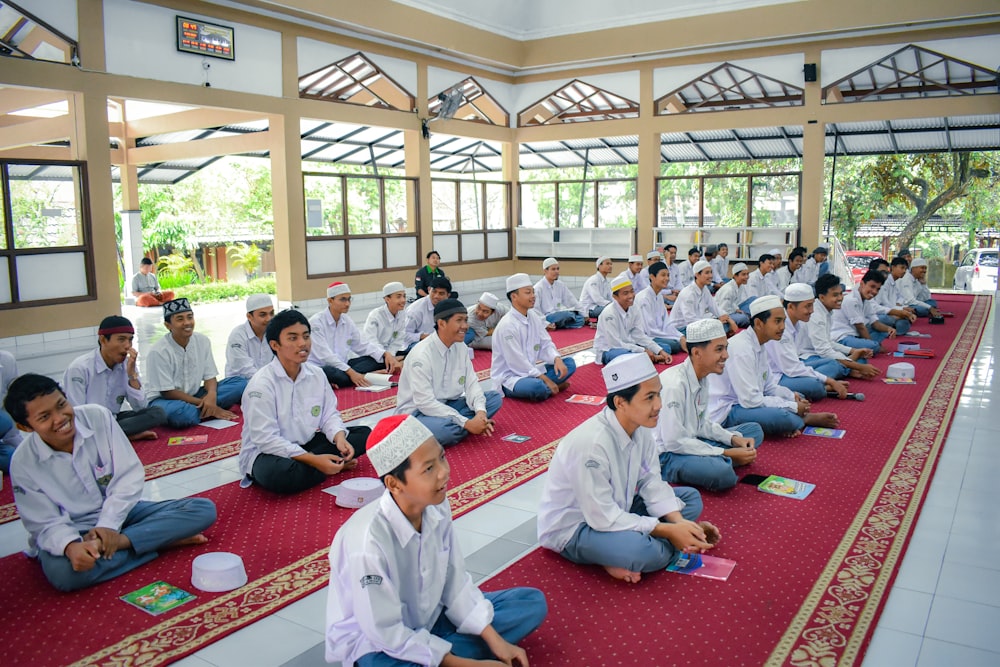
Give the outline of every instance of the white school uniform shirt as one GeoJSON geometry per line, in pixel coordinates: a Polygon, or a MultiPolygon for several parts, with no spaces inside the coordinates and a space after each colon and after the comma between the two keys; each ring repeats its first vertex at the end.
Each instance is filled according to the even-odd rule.
{"type": "Polygon", "coordinates": [[[693,264],[688,260],[682,260],[679,264],[675,265],[675,269],[678,275],[678,283],[681,290],[688,285],[694,283],[694,277],[693,264]]]}
{"type": "Polygon", "coordinates": [[[713,271],[713,283],[720,283],[728,277],[729,269],[729,258],[717,255],[709,262],[713,271]]]}
{"type": "Polygon", "coordinates": [[[473,342],[481,340],[493,335],[490,330],[495,330],[501,320],[508,312],[508,307],[502,304],[498,304],[491,314],[485,320],[481,320],[476,316],[477,304],[473,304],[467,308],[469,328],[475,332],[475,338],[473,342]]]}
{"type": "Polygon", "coordinates": [[[562,281],[558,279],[551,284],[544,276],[534,286],[536,301],[534,309],[543,316],[562,311],[576,311],[581,310],[579,302],[562,281]]]}
{"type": "Polygon", "coordinates": [[[587,279],[584,284],[581,293],[579,304],[581,311],[586,314],[596,307],[605,306],[612,300],[612,296],[609,280],[598,271],[587,279]]]}
{"type": "Polygon", "coordinates": [[[330,576],[326,617],[326,661],[352,665],[367,653],[383,653],[400,661],[422,665],[439,665],[452,648],[450,642],[429,632],[443,612],[461,634],[479,635],[493,619],[493,607],[473,582],[468,572],[454,531],[448,501],[425,508],[421,520],[421,531],[417,532],[387,491],[378,500],[357,511],[336,534],[329,552],[330,576]]]}
{"type": "Polygon", "coordinates": [[[796,378],[803,377],[817,379],[825,383],[827,377],[802,362],[799,354],[798,337],[808,337],[808,333],[800,330],[791,320],[791,318],[786,318],[784,332],[782,338],[776,341],[768,341],[764,346],[767,355],[770,368],[780,381],[781,376],[796,378]]]}
{"type": "Polygon", "coordinates": [[[429,297],[421,297],[408,306],[405,311],[406,322],[405,329],[408,336],[411,341],[419,340],[421,335],[432,335],[435,331],[435,321],[433,316],[434,306],[429,297]]]}
{"type": "Polygon", "coordinates": [[[789,265],[784,265],[764,278],[770,277],[773,273],[774,277],[774,281],[778,290],[783,294],[785,289],[788,287],[792,280],[792,274],[788,266],[789,265]]]}
{"type": "Polygon", "coordinates": [[[899,292],[900,302],[906,306],[915,306],[930,309],[931,306],[924,300],[930,298],[930,294],[929,290],[915,278],[911,272],[907,271],[907,273],[896,282],[896,286],[899,292]]]}
{"type": "Polygon", "coordinates": [[[195,395],[201,388],[204,381],[216,378],[218,371],[212,354],[210,338],[197,332],[193,333],[186,347],[181,347],[169,332],[152,346],[146,356],[146,372],[148,377],[143,385],[146,397],[149,401],[161,397],[161,392],[179,390],[190,395],[195,395]]]}
{"type": "Polygon", "coordinates": [[[862,300],[859,289],[855,289],[844,297],[841,309],[835,311],[831,317],[831,335],[836,340],[840,340],[847,336],[857,336],[858,332],[854,325],[859,324],[867,325],[878,320],[878,314],[873,299],[862,300]]]}
{"type": "Polygon", "coordinates": [[[610,283],[615,283],[622,279],[627,279],[631,282],[636,293],[648,286],[649,286],[649,281],[648,272],[644,266],[637,275],[631,272],[630,268],[627,268],[614,279],[610,283]]]}
{"type": "Polygon", "coordinates": [[[337,407],[337,400],[323,371],[313,364],[301,364],[297,377],[292,381],[277,357],[254,375],[247,385],[242,402],[244,418],[239,459],[240,471],[244,479],[240,486],[251,486],[247,476],[251,474],[254,462],[259,454],[269,454],[289,459],[307,453],[302,445],[308,443],[320,430],[331,443],[338,432],[347,432],[337,407]]]}
{"type": "Polygon", "coordinates": [[[351,369],[347,362],[353,352],[356,357],[369,356],[378,361],[383,361],[385,350],[376,341],[363,336],[348,313],[344,313],[338,321],[334,319],[328,307],[310,317],[312,347],[308,360],[319,366],[330,366],[345,372],[351,369]]]}
{"type": "Polygon", "coordinates": [[[695,321],[708,318],[716,318],[720,315],[709,286],[699,287],[694,282],[682,289],[675,302],[671,314],[672,321],[676,327],[685,327],[695,321]]]}
{"type": "Polygon", "coordinates": [[[800,268],[794,273],[793,282],[814,285],[818,277],[819,265],[811,255],[800,268]]]}
{"type": "Polygon", "coordinates": [[[137,410],[147,407],[147,400],[141,388],[137,390],[130,385],[124,361],[109,368],[102,357],[99,348],[81,355],[72,361],[65,371],[62,385],[66,396],[72,405],[97,404],[106,408],[116,415],[121,411],[123,402],[127,399],[132,409],[137,410]]]}
{"type": "MultiPolygon", "coordinates": [[[[781,297],[782,295],[775,285],[768,281],[767,276],[762,275],[759,269],[754,269],[749,275],[745,288],[747,298],[757,298],[771,294],[781,297]]],[[[772,272],[767,275],[771,275],[772,272]]]]}
{"type": "Polygon", "coordinates": [[[714,296],[716,306],[720,314],[731,314],[739,311],[739,304],[743,303],[749,296],[746,292],[746,285],[738,285],[734,278],[721,286],[714,296]]]}
{"type": "Polygon", "coordinates": [[[648,287],[636,294],[633,309],[639,309],[642,320],[644,332],[651,338],[662,338],[678,340],[683,336],[675,325],[672,317],[665,307],[663,300],[662,292],[654,292],[652,287],[648,287]]]}
{"type": "Polygon", "coordinates": [[[709,418],[720,423],[725,421],[732,406],[738,404],[745,408],[771,407],[782,408],[797,413],[797,404],[792,391],[778,384],[778,379],[769,367],[767,356],[753,329],[747,328],[729,340],[729,356],[723,374],[709,376],[710,394],[709,418]]]}
{"type": "Polygon", "coordinates": [[[499,323],[494,331],[491,370],[491,377],[495,383],[512,390],[518,381],[525,378],[539,377],[545,373],[544,365],[553,363],[559,356],[558,351],[545,327],[546,323],[536,311],[530,309],[525,316],[513,308],[499,323]]]}
{"type": "Polygon", "coordinates": [[[622,348],[634,352],[642,352],[647,350],[655,354],[661,353],[662,348],[657,344],[645,333],[640,312],[634,305],[627,312],[615,301],[604,309],[599,317],[593,347],[596,354],[595,364],[602,365],[602,356],[604,352],[614,348],[622,348]]]}
{"type": "Polygon", "coordinates": [[[57,452],[44,443],[37,433],[30,433],[14,452],[11,462],[11,483],[21,520],[29,535],[29,551],[33,556],[39,548],[55,556],[63,556],[67,544],[80,540],[80,533],[99,526],[119,532],[128,514],[141,498],[145,477],[144,469],[128,439],[109,410],[99,405],[83,405],[74,407],[76,431],[72,453],[57,452]]]}
{"type": "Polygon", "coordinates": [[[394,355],[407,348],[413,342],[419,339],[418,335],[406,332],[406,307],[394,315],[389,310],[385,302],[381,306],[369,312],[363,328],[364,335],[369,340],[375,341],[385,350],[394,355]]]}
{"type": "Polygon", "coordinates": [[[684,507],[684,502],[675,496],[673,489],[661,477],[657,447],[652,428],[638,427],[631,437],[624,430],[610,408],[606,408],[571,431],[559,444],[551,461],[539,507],[537,525],[540,545],[560,553],[583,523],[600,532],[634,531],[643,534],[650,534],[659,523],[659,518],[684,507]],[[628,512],[636,496],[642,497],[650,516],[643,516],[628,512]]]}
{"type": "Polygon", "coordinates": [[[698,380],[689,357],[681,364],[660,373],[662,409],[659,416],[656,431],[656,440],[660,452],[670,452],[678,454],[704,456],[721,456],[726,449],[709,444],[707,440],[729,444],[739,433],[727,430],[718,423],[708,418],[709,394],[708,377],[698,380]]]}
{"type": "MultiPolygon", "coordinates": [[[[679,263],[676,262],[669,266],[670,276],[667,287],[667,290],[680,292],[679,291],[685,286],[681,283],[679,271],[679,263]]],[[[685,259],[683,263],[688,263],[685,259]]]]}
{"type": "Polygon", "coordinates": [[[275,356],[265,336],[258,338],[247,320],[233,329],[228,339],[226,353],[225,377],[242,377],[249,380],[259,370],[271,362],[275,356]]]}
{"type": "Polygon", "coordinates": [[[804,331],[808,335],[797,336],[797,345],[801,359],[806,359],[812,356],[818,356],[828,359],[847,359],[853,348],[839,343],[831,334],[831,313],[825,306],[820,299],[816,298],[814,302],[814,311],[804,331]]]}
{"type": "MultiPolygon", "coordinates": [[[[7,392],[9,385],[18,375],[15,356],[6,350],[0,350],[0,406],[7,392]]],[[[18,430],[16,425],[11,427],[7,433],[0,432],[0,443],[15,446],[22,440],[22,432],[18,430]]]]}
{"type": "Polygon", "coordinates": [[[469,356],[469,348],[461,341],[446,347],[436,333],[416,344],[408,354],[399,379],[396,414],[412,414],[418,411],[427,416],[447,418],[462,428],[469,419],[456,410],[444,403],[464,396],[468,407],[474,412],[485,411],[486,399],[469,356]]]}

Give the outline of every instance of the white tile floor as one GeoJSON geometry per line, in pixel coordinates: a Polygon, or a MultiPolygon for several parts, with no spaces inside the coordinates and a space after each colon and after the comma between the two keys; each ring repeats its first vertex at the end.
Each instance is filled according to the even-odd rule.
{"type": "MultiPolygon", "coordinates": [[[[952,665],[997,667],[1000,661],[1000,526],[994,509],[1000,502],[1000,457],[1000,423],[989,414],[993,403],[1000,405],[1000,380],[993,375],[994,348],[1000,347],[1000,337],[992,308],[987,329],[966,382],[962,398],[917,526],[862,666],[867,667],[916,667],[952,665]]],[[[326,591],[319,591],[175,663],[183,667],[238,666],[262,667],[324,665],[322,646],[326,591]]],[[[544,474],[456,520],[456,529],[469,569],[479,582],[520,557],[535,545],[535,516],[544,474]]],[[[147,498],[171,498],[200,492],[237,479],[235,457],[147,482],[147,498]]],[[[26,534],[18,521],[0,526],[0,556],[21,550],[26,534]]],[[[592,362],[592,354],[577,354],[578,363],[592,362]]],[[[380,416],[371,416],[358,422],[371,424],[380,416]]],[[[147,331],[156,330],[151,320],[147,331]]]]}

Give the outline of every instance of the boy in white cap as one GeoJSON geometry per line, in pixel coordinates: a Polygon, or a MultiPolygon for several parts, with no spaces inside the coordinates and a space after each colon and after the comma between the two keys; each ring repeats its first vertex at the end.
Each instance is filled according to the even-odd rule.
{"type": "Polygon", "coordinates": [[[786,288],[783,302],[787,316],[783,333],[780,339],[767,342],[764,346],[771,370],[776,376],[780,385],[800,394],[813,403],[827,397],[827,391],[835,392],[841,400],[847,397],[848,383],[839,381],[836,377],[828,376],[802,362],[799,340],[809,337],[806,328],[814,310],[815,296],[813,287],[803,283],[793,283],[786,288]]]}
{"type": "Polygon", "coordinates": [[[638,309],[634,308],[635,292],[631,282],[627,278],[619,277],[612,284],[613,304],[603,310],[598,319],[597,331],[594,340],[595,361],[599,365],[608,363],[617,356],[633,352],[645,352],[654,363],[671,364],[671,355],[645,333],[642,316],[638,309]]]}
{"type": "Polygon", "coordinates": [[[925,282],[928,264],[924,258],[918,258],[913,260],[909,270],[897,282],[901,303],[906,306],[913,308],[919,317],[940,317],[941,314],[937,307],[937,302],[932,298],[925,282]]]}
{"type": "Polygon", "coordinates": [[[339,387],[370,386],[364,375],[370,372],[386,372],[391,375],[399,371],[400,364],[395,355],[386,350],[375,340],[362,336],[353,320],[348,314],[352,299],[349,285],[342,282],[333,282],[327,288],[328,307],[309,317],[312,345],[308,361],[322,368],[330,383],[339,387]]]}
{"type": "Polygon", "coordinates": [[[187,299],[180,298],[166,302],[163,306],[165,325],[169,333],[152,345],[146,356],[146,372],[145,393],[150,405],[159,407],[166,412],[168,425],[174,428],[184,428],[196,425],[202,419],[214,418],[231,420],[237,416],[228,409],[240,401],[247,382],[243,377],[227,377],[220,381],[216,379],[218,373],[208,336],[195,332],[195,317],[187,299]]]}
{"type": "Polygon", "coordinates": [[[612,259],[607,256],[601,256],[595,261],[596,273],[588,278],[583,285],[579,304],[581,309],[589,318],[596,319],[603,310],[612,301],[609,277],[613,267],[612,259]]]}
{"type": "Polygon", "coordinates": [[[479,298],[476,304],[468,307],[468,317],[469,329],[465,337],[465,344],[474,349],[487,350],[493,350],[492,336],[498,324],[508,311],[507,307],[499,302],[499,297],[489,292],[484,292],[479,298]]]}
{"type": "Polygon", "coordinates": [[[357,457],[363,454],[370,429],[366,427],[346,428],[337,409],[337,400],[325,375],[317,366],[307,363],[311,344],[309,321],[299,311],[289,309],[277,314],[267,328],[266,335],[273,359],[250,380],[244,395],[244,420],[239,460],[243,489],[255,483],[274,493],[287,494],[300,492],[323,482],[330,476],[355,466],[357,457]]]}
{"type": "Polygon", "coordinates": [[[655,262],[649,266],[647,270],[651,285],[636,294],[633,308],[640,310],[644,331],[651,339],[663,349],[672,354],[676,354],[682,350],[683,335],[674,325],[670,314],[665,307],[663,295],[667,292],[667,286],[669,282],[670,273],[665,263],[661,262],[655,262]]]}
{"type": "Polygon", "coordinates": [[[766,435],[798,436],[806,424],[833,428],[839,424],[836,416],[829,413],[810,414],[810,402],[779,384],[775,375],[771,372],[764,346],[768,341],[780,339],[784,329],[785,312],[780,299],[772,295],[757,298],[751,305],[751,326],[730,339],[729,358],[722,374],[710,376],[710,405],[709,418],[728,428],[742,423],[753,422],[760,424],[766,435]]]}
{"type": "Polygon", "coordinates": [[[722,323],[714,319],[702,319],[689,324],[687,341],[689,357],[681,364],[660,373],[662,410],[658,420],[657,439],[660,449],[661,476],[668,483],[694,486],[713,491],[726,490],[736,485],[737,478],[733,468],[753,463],[757,456],[757,447],[763,442],[763,431],[759,424],[753,422],[738,424],[727,430],[707,417],[709,401],[709,375],[722,373],[728,357],[728,341],[722,323]]]}
{"type": "Polygon", "coordinates": [[[643,573],[663,570],[683,553],[699,553],[711,549],[721,537],[717,528],[708,522],[695,523],[703,509],[699,492],[690,488],[673,488],[661,479],[654,432],[661,406],[661,384],[653,365],[645,354],[629,354],[618,357],[601,369],[607,389],[607,407],[571,431],[559,444],[551,461],[538,512],[538,534],[541,545],[576,563],[602,565],[613,578],[636,584],[643,573]]]}
{"type": "Polygon", "coordinates": [[[560,268],[558,261],[550,256],[543,261],[543,276],[534,286],[536,298],[535,310],[549,322],[552,328],[567,328],[572,329],[581,328],[585,322],[580,304],[563,282],[559,280],[560,268]]]}
{"type": "Polygon", "coordinates": [[[241,377],[248,380],[261,368],[272,361],[273,354],[264,337],[266,326],[274,316],[274,308],[270,294],[254,294],[249,296],[246,302],[246,321],[233,329],[227,343],[225,377],[241,377]]]}
{"type": "Polygon", "coordinates": [[[448,665],[485,664],[528,665],[527,655],[516,644],[540,625],[548,612],[544,593],[534,588],[515,588],[483,594],[473,582],[465,566],[446,494],[450,472],[443,448],[416,418],[399,414],[381,420],[368,438],[368,456],[386,489],[380,499],[357,511],[336,534],[329,552],[330,574],[325,631],[326,661],[361,667],[385,665],[448,665]]]}
{"type": "Polygon", "coordinates": [[[376,342],[388,352],[400,360],[406,355],[410,347],[417,341],[418,337],[406,331],[406,289],[402,282],[394,281],[383,285],[383,292],[384,304],[369,312],[363,328],[366,339],[376,342]]]}
{"type": "Polygon", "coordinates": [[[627,268],[612,281],[612,283],[618,283],[621,279],[626,279],[630,281],[636,291],[647,286],[648,278],[648,273],[645,280],[643,277],[644,269],[642,256],[638,254],[629,255],[627,268]]]}
{"type": "Polygon", "coordinates": [[[739,262],[732,267],[732,279],[725,282],[714,295],[716,306],[720,314],[728,315],[735,325],[741,328],[749,326],[749,317],[746,311],[741,309],[740,305],[749,299],[745,287],[749,277],[749,271],[747,266],[744,262],[739,262]]]}
{"type": "Polygon", "coordinates": [[[651,266],[659,262],[663,262],[665,257],[657,250],[652,250],[646,254],[646,265],[640,273],[639,283],[633,282],[633,286],[636,290],[637,294],[648,287],[650,283],[650,275],[648,271],[651,266]]]}
{"type": "Polygon", "coordinates": [[[468,328],[467,308],[458,300],[446,299],[435,305],[436,332],[419,342],[411,349],[400,377],[396,414],[412,414],[432,432],[439,443],[445,446],[455,445],[470,434],[492,435],[494,427],[493,416],[500,409],[503,399],[500,393],[495,391],[484,392],[472,364],[467,347],[463,341],[468,328]]]}
{"type": "Polygon", "coordinates": [[[512,302],[512,311],[501,319],[494,332],[491,376],[495,386],[501,387],[505,396],[532,401],[544,400],[567,388],[569,377],[577,370],[573,358],[561,358],[546,329],[545,322],[533,307],[535,299],[535,292],[526,273],[511,275],[506,281],[507,298],[512,302]]]}
{"type": "Polygon", "coordinates": [[[438,276],[429,283],[429,293],[410,304],[405,310],[406,322],[406,331],[409,341],[419,341],[433,334],[435,325],[434,314],[434,307],[443,300],[448,298],[452,291],[451,281],[442,276],[438,276]]]}
{"type": "Polygon", "coordinates": [[[709,317],[717,319],[731,331],[732,327],[729,316],[720,313],[713,297],[710,287],[712,280],[712,270],[708,261],[700,260],[694,264],[694,280],[682,289],[673,307],[671,314],[674,325],[683,333],[687,325],[691,322],[709,317]]]}
{"type": "Polygon", "coordinates": [[[881,373],[880,369],[868,364],[866,360],[872,356],[872,351],[867,348],[853,348],[839,343],[831,336],[831,322],[832,314],[842,307],[843,290],[839,277],[828,272],[817,279],[814,287],[817,297],[814,303],[814,310],[805,327],[805,335],[795,337],[800,357],[806,365],[818,371],[825,376],[843,379],[849,376],[856,378],[872,378],[881,373]]]}

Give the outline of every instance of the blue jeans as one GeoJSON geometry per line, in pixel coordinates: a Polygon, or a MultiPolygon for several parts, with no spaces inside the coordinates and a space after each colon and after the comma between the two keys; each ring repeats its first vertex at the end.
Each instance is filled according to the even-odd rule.
{"type": "Polygon", "coordinates": [[[817,401],[827,397],[825,383],[816,378],[808,377],[791,377],[783,375],[779,381],[780,385],[800,394],[811,402],[817,401]]]}
{"type": "MultiPolygon", "coordinates": [[[[920,317],[928,317],[930,314],[930,309],[923,306],[918,306],[914,305],[913,307],[916,313],[920,317]]],[[[924,302],[934,308],[938,307],[936,300],[932,299],[928,299],[924,302]]]]}
{"type": "Polygon", "coordinates": [[[722,425],[728,429],[734,429],[737,425],[749,422],[755,422],[760,425],[766,435],[783,435],[804,429],[804,420],[795,413],[783,408],[769,407],[747,408],[735,403],[731,408],[726,420],[722,425]]]}
{"type": "Polygon", "coordinates": [[[744,312],[734,312],[729,314],[730,319],[740,328],[747,328],[750,323],[750,319],[748,315],[744,312]]]}
{"type": "MultiPolygon", "coordinates": [[[[666,452],[660,454],[661,472],[662,478],[669,483],[698,487],[711,491],[721,491],[734,487],[738,480],[733,468],[732,459],[723,455],[707,456],[666,452]]],[[[753,438],[755,447],[759,447],[764,438],[763,430],[759,424],[752,422],[738,425],[730,429],[745,437],[753,438]]],[[[709,445],[731,449],[731,444],[705,440],[709,445]]]]}
{"type": "Polygon", "coordinates": [[[605,366],[618,356],[635,353],[633,351],[622,348],[612,348],[602,353],[602,362],[605,366]]]}
{"type": "MultiPolygon", "coordinates": [[[[117,551],[110,560],[98,559],[90,570],[83,572],[74,571],[69,559],[65,555],[55,556],[43,550],[39,551],[39,559],[45,576],[56,589],[66,592],[77,590],[117,577],[156,558],[159,550],[179,540],[201,533],[216,521],[216,509],[213,501],[202,498],[183,498],[159,502],[139,501],[128,514],[120,532],[128,537],[132,544],[131,548],[117,551]]],[[[81,537],[89,531],[81,531],[81,537]]]]}
{"type": "MultiPolygon", "coordinates": [[[[543,401],[552,395],[547,385],[540,378],[532,377],[520,379],[516,382],[513,391],[503,387],[503,394],[508,397],[533,401],[543,401]]],[[[566,382],[574,373],[576,369],[575,361],[568,357],[563,360],[568,371],[567,375],[561,378],[557,377],[554,365],[549,363],[545,367],[546,371],[543,375],[556,384],[566,382]]]]}
{"type": "Polygon", "coordinates": [[[879,352],[881,343],[888,334],[876,331],[870,325],[866,325],[870,338],[866,339],[858,336],[846,336],[837,341],[852,348],[864,348],[872,350],[875,353],[879,352]]]}
{"type": "MultiPolygon", "coordinates": [[[[492,626],[508,643],[517,644],[539,626],[545,619],[548,609],[544,594],[539,589],[523,587],[484,593],[484,597],[492,603],[494,610],[492,626]]],[[[488,646],[479,635],[460,634],[443,611],[429,632],[452,644],[451,653],[458,657],[476,660],[490,660],[495,658],[488,646]]],[[[360,667],[419,667],[413,663],[393,658],[383,653],[369,653],[359,658],[356,663],[360,667]]]]}
{"type": "Polygon", "coordinates": [[[663,349],[672,355],[680,352],[681,348],[680,341],[661,337],[654,337],[653,341],[659,345],[663,349]]]}
{"type": "Polygon", "coordinates": [[[16,446],[21,440],[20,432],[16,430],[13,420],[6,411],[0,408],[0,469],[5,474],[9,474],[9,470],[10,460],[15,450],[16,446]]]}
{"type": "Polygon", "coordinates": [[[573,311],[558,311],[547,315],[545,318],[549,323],[555,324],[557,329],[562,328],[566,328],[573,329],[580,328],[584,325],[585,321],[583,316],[573,311]]]}
{"type": "MultiPolygon", "coordinates": [[[[742,302],[738,304],[738,309],[746,313],[750,313],[750,305],[757,297],[751,297],[742,302]]],[[[748,319],[749,322],[749,316],[748,319]]]]}
{"type": "Polygon", "coordinates": [[[595,319],[598,318],[608,304],[601,306],[596,306],[590,309],[588,313],[588,316],[595,319]]]}
{"type": "Polygon", "coordinates": [[[464,337],[464,343],[468,346],[474,341],[476,336],[476,332],[470,327],[464,337]]]}
{"type": "MultiPolygon", "coordinates": [[[[836,360],[814,355],[803,360],[804,364],[816,370],[825,376],[834,378],[839,380],[848,377],[851,370],[836,360]]],[[[868,363],[863,359],[859,359],[856,363],[868,363]]]]}
{"type": "MultiPolygon", "coordinates": [[[[664,569],[675,560],[679,552],[668,540],[635,531],[602,532],[595,530],[583,522],[560,554],[564,557],[577,564],[594,564],[610,567],[621,567],[634,572],[650,572],[664,569]]],[[[703,505],[698,491],[688,487],[676,487],[673,492],[686,504],[681,513],[685,519],[695,521],[700,516],[703,505]]],[[[630,509],[631,513],[649,516],[641,497],[636,496],[630,509]]]]}
{"type": "MultiPolygon", "coordinates": [[[[198,424],[201,420],[200,410],[194,405],[183,401],[157,398],[150,401],[150,406],[160,407],[167,415],[167,425],[173,428],[187,428],[198,424]]],[[[240,377],[227,377],[217,383],[217,399],[216,404],[223,409],[228,409],[240,401],[244,390],[247,384],[247,379],[240,377]]],[[[207,393],[203,386],[194,396],[199,399],[207,393]]]]}
{"type": "Polygon", "coordinates": [[[880,322],[888,326],[895,328],[897,335],[901,335],[906,333],[911,329],[911,324],[909,320],[904,318],[897,318],[889,314],[879,316],[880,322]]]}
{"type": "MultiPolygon", "coordinates": [[[[429,429],[442,446],[455,445],[470,434],[466,429],[456,424],[450,418],[428,416],[418,411],[413,415],[429,429]]],[[[487,416],[491,418],[500,409],[503,399],[502,395],[495,391],[485,391],[487,416]]],[[[475,412],[467,406],[465,396],[455,399],[443,402],[466,417],[471,418],[475,416],[475,412]]]]}

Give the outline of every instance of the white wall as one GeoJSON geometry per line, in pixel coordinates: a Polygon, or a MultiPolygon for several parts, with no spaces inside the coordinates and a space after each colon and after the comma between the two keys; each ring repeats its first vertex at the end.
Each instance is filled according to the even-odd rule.
{"type": "MultiPolygon", "coordinates": [[[[827,85],[884,58],[895,51],[908,45],[906,43],[892,45],[823,51],[820,78],[823,86],[827,85]]],[[[918,42],[918,46],[994,70],[1000,67],[1000,35],[984,36],[958,39],[918,42]]]]}
{"type": "Polygon", "coordinates": [[[473,76],[489,95],[507,111],[510,120],[511,126],[515,125],[516,112],[513,107],[515,103],[514,85],[486,78],[478,74],[474,75],[453,70],[448,70],[435,67],[428,67],[428,98],[463,81],[469,77],[473,76]]]}
{"type": "Polygon", "coordinates": [[[74,40],[78,40],[78,23],[77,0],[17,0],[16,4],[26,11],[32,14],[60,32],[74,40]]]}
{"type": "MultiPolygon", "coordinates": [[[[299,37],[298,42],[298,72],[299,76],[312,72],[358,52],[358,49],[349,48],[325,42],[299,37]]],[[[413,62],[377,54],[364,53],[365,57],[377,66],[414,97],[418,96],[417,85],[417,65],[413,62]]]]}
{"type": "MultiPolygon", "coordinates": [[[[787,55],[752,59],[732,60],[677,67],[654,69],[654,101],[726,62],[799,87],[804,87],[804,77],[803,73],[804,57],[801,53],[787,55]]],[[[724,76],[720,81],[728,81],[724,76]]]]}
{"type": "MultiPolygon", "coordinates": [[[[627,71],[618,73],[578,77],[582,81],[595,87],[600,88],[638,103],[640,96],[640,79],[638,71],[627,71]]],[[[514,106],[508,111],[515,117],[528,106],[560,89],[574,79],[567,78],[562,80],[554,80],[514,85],[514,106]]]]}

